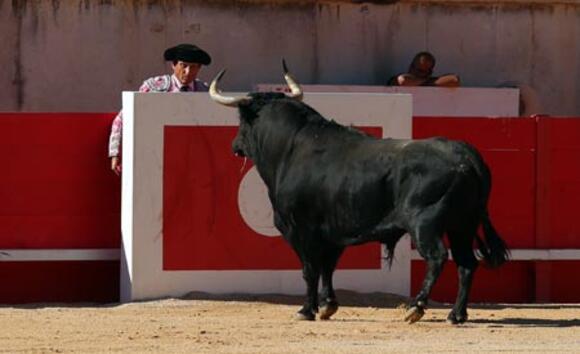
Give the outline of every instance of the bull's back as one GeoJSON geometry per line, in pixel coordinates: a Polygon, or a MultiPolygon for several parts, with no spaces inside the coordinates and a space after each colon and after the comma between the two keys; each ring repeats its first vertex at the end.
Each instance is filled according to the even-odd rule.
{"type": "Polygon", "coordinates": [[[449,208],[480,208],[487,200],[489,189],[489,172],[483,160],[477,150],[467,143],[443,138],[429,138],[431,139],[414,140],[405,147],[398,156],[399,160],[397,164],[397,181],[398,197],[397,204],[406,205],[412,208],[421,209],[442,202],[449,208]]]}
{"type": "Polygon", "coordinates": [[[301,219],[320,226],[323,233],[341,233],[336,238],[370,229],[387,215],[393,207],[392,172],[393,162],[398,151],[404,142],[393,140],[383,140],[365,136],[348,140],[325,144],[323,140],[311,146],[304,144],[295,147],[291,158],[281,169],[274,197],[277,211],[285,216],[301,219]]]}

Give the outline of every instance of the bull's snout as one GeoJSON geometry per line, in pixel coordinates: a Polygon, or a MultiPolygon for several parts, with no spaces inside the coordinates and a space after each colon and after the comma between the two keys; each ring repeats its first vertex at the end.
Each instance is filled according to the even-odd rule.
{"type": "Polygon", "coordinates": [[[233,149],[233,152],[235,156],[240,157],[246,157],[246,156],[243,150],[241,149],[233,149]]]}
{"type": "Polygon", "coordinates": [[[232,144],[232,150],[234,155],[238,157],[246,157],[246,155],[241,145],[235,140],[232,144]]]}

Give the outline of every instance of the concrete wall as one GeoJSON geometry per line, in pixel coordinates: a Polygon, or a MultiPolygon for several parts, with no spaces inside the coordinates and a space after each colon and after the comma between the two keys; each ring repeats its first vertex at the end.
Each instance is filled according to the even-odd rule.
{"type": "Polygon", "coordinates": [[[300,82],[311,84],[351,84],[382,85],[392,75],[405,70],[415,52],[426,49],[432,51],[438,59],[436,73],[455,72],[461,74],[464,86],[487,87],[521,85],[528,100],[541,107],[535,112],[556,115],[580,115],[580,1],[394,1],[312,1],[268,0],[158,0],[0,0],[0,111],[114,111],[121,107],[121,90],[136,90],[145,77],[168,72],[169,66],[161,60],[164,48],[182,42],[193,42],[208,50],[214,58],[212,65],[202,71],[201,77],[208,81],[223,67],[230,69],[222,84],[226,90],[249,90],[257,83],[281,83],[280,57],[285,57],[300,82]]]}

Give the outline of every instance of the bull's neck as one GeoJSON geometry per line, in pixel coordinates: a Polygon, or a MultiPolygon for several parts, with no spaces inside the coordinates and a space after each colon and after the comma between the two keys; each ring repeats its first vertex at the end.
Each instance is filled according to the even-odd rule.
{"type": "Polygon", "coordinates": [[[277,183],[278,176],[281,171],[283,164],[285,152],[283,151],[265,151],[263,150],[258,154],[259,156],[253,159],[253,161],[261,177],[270,190],[276,187],[277,183]]]}
{"type": "Polygon", "coordinates": [[[285,165],[289,160],[292,152],[293,140],[300,128],[289,129],[288,125],[283,127],[278,127],[261,130],[256,135],[256,153],[252,160],[256,166],[261,177],[269,188],[272,189],[276,187],[279,176],[284,171],[285,165]]]}

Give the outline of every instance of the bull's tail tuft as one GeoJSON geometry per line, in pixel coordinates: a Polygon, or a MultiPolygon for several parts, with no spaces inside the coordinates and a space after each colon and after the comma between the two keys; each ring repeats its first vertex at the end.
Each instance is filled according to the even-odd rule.
{"type": "Polygon", "coordinates": [[[510,256],[509,250],[505,242],[501,238],[493,226],[487,212],[485,212],[483,216],[482,223],[483,233],[484,231],[485,243],[477,234],[476,240],[478,244],[479,251],[483,257],[487,265],[492,268],[496,268],[500,266],[504,263],[509,260],[510,256]]]}

